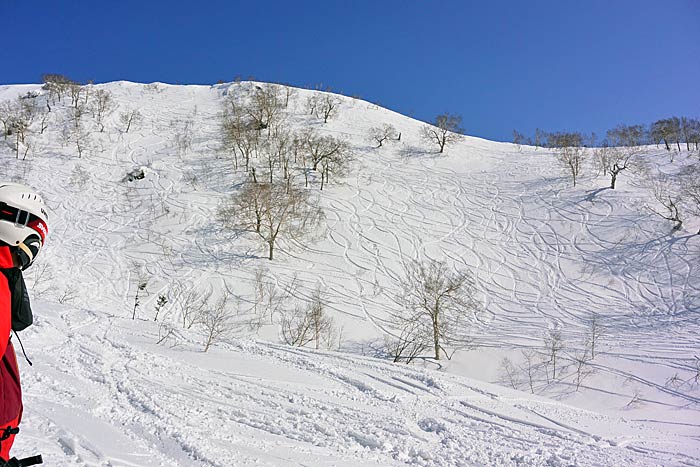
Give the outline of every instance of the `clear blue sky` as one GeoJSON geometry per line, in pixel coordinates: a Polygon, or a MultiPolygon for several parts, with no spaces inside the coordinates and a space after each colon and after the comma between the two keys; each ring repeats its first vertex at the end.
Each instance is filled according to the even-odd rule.
{"type": "Polygon", "coordinates": [[[103,82],[123,79],[138,82],[213,83],[218,80],[231,81],[236,75],[302,86],[321,84],[348,95],[356,95],[422,120],[431,120],[441,112],[461,114],[467,134],[508,141],[514,128],[531,135],[535,129],[594,131],[599,134],[618,123],[645,123],[672,115],[700,116],[700,0],[595,0],[429,1],[393,0],[260,1],[62,0],[54,1],[0,0],[3,45],[0,49],[0,84],[39,82],[42,73],[62,73],[77,81],[103,82]]]}

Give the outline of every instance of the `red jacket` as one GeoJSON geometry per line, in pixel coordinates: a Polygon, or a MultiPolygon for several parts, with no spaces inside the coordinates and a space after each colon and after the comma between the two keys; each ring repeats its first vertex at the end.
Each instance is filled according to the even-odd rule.
{"type": "MultiPolygon", "coordinates": [[[[14,350],[10,341],[11,325],[11,296],[6,277],[0,273],[0,354],[2,358],[0,365],[0,438],[6,427],[16,428],[20,422],[23,409],[19,373],[14,350]]],[[[0,269],[13,268],[13,261],[9,247],[0,245],[0,269]]],[[[0,442],[0,457],[6,460],[10,457],[9,452],[14,440],[14,434],[0,442]]]]}

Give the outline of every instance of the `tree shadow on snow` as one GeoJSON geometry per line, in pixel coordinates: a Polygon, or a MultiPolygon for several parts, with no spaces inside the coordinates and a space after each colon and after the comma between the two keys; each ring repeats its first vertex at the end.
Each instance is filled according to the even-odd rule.
{"type": "Polygon", "coordinates": [[[438,158],[446,155],[444,153],[442,154],[436,151],[428,151],[421,147],[409,145],[406,145],[399,150],[399,156],[403,159],[415,159],[438,158]]]}

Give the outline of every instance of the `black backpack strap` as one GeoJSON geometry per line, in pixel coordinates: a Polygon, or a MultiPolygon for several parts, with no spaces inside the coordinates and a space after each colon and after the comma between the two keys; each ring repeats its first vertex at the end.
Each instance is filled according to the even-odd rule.
{"type": "Polygon", "coordinates": [[[21,459],[18,459],[14,457],[7,461],[1,461],[0,467],[25,467],[34,465],[43,464],[43,460],[41,455],[36,455],[38,456],[33,456],[21,459]]]}

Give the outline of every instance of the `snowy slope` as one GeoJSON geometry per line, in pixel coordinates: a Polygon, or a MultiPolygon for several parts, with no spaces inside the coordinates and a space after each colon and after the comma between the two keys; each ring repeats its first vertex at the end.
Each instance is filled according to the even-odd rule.
{"type": "Polygon", "coordinates": [[[682,444],[685,438],[661,434],[648,424],[606,416],[461,377],[345,354],[304,351],[282,345],[237,341],[203,354],[198,343],[184,342],[176,349],[155,345],[157,326],[92,311],[79,311],[56,306],[41,306],[42,318],[25,341],[31,343],[35,366],[24,371],[27,403],[27,414],[17,452],[43,452],[49,465],[129,466],[342,465],[436,465],[542,466],[595,465],[693,465],[698,458],[663,453],[671,443],[682,444]]]}
{"type": "MultiPolygon", "coordinates": [[[[418,140],[420,123],[360,100],[342,98],[340,114],[326,124],[302,112],[308,91],[299,91],[286,116],[294,129],[311,127],[350,140],[357,157],[353,171],[318,194],[326,210],[326,236],[312,243],[281,242],[276,261],[267,262],[264,248],[253,237],[225,234],[216,221],[216,208],[241,179],[219,148],[217,118],[224,95],[249,90],[255,83],[197,86],[142,85],[122,82],[97,86],[111,91],[120,108],[110,115],[105,133],[91,132],[91,150],[80,159],[73,145],[63,145],[59,118],[39,137],[28,160],[16,161],[8,146],[0,148],[2,178],[21,178],[43,190],[53,210],[50,243],[28,277],[34,288],[38,324],[22,335],[35,366],[22,368],[28,409],[17,453],[44,452],[49,465],[149,466],[154,465],[566,465],[700,465],[699,388],[689,383],[668,385],[674,375],[689,381],[698,347],[698,310],[700,306],[699,238],[685,231],[669,236],[670,226],[643,207],[652,197],[638,179],[623,175],[618,190],[601,190],[608,182],[589,173],[574,190],[547,151],[468,138],[439,157],[418,140]],[[254,271],[263,266],[281,288],[294,280],[300,285],[294,300],[304,301],[320,283],[336,322],[343,327],[342,353],[321,353],[278,345],[276,327],[267,325],[257,337],[242,325],[226,343],[204,354],[197,329],[178,331],[177,345],[155,345],[162,328],[152,321],[155,300],[180,279],[199,287],[232,288],[244,306],[251,301],[254,271]],[[430,364],[413,368],[372,359],[396,305],[391,300],[406,261],[422,256],[444,259],[473,270],[487,312],[472,331],[477,348],[460,353],[438,369],[430,364]],[[571,371],[557,384],[538,383],[535,397],[521,380],[518,392],[486,383],[499,381],[499,361],[506,355],[516,361],[522,349],[541,349],[544,329],[560,327],[571,356],[582,347],[589,318],[599,315],[606,329],[600,354],[590,365],[595,371],[576,391],[571,371]],[[366,140],[368,128],[389,122],[402,132],[402,142],[374,150],[366,140]],[[136,321],[130,320],[136,286],[134,262],[144,265],[149,284],[136,321]],[[188,119],[193,123],[193,149],[180,155],[173,140],[188,119]],[[118,113],[138,107],[145,121],[128,133],[121,132],[118,113]],[[147,166],[146,178],[132,183],[122,181],[129,169],[147,166]]],[[[672,165],[664,151],[648,148],[654,171],[672,171],[689,156],[680,154],[672,165]]],[[[13,98],[39,86],[0,86],[0,100],[13,98]]]]}

